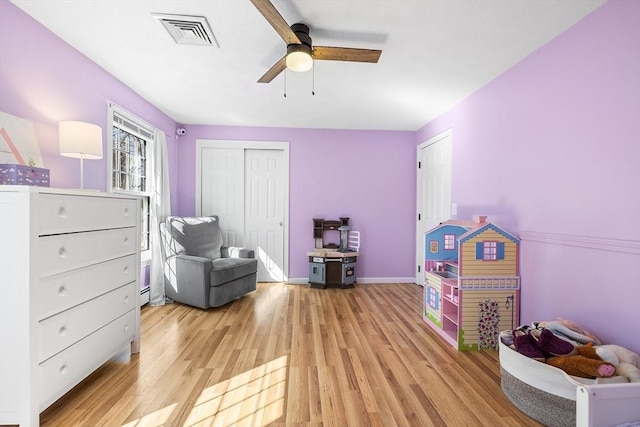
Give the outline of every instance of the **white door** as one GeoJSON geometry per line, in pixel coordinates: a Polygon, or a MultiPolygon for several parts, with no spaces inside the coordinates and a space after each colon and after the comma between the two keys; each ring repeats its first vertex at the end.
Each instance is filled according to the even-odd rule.
{"type": "Polygon", "coordinates": [[[286,281],[288,268],[287,206],[288,202],[288,143],[282,143],[247,141],[225,141],[197,140],[196,159],[196,215],[219,215],[225,246],[239,246],[253,249],[259,261],[258,281],[286,281]]]}
{"type": "Polygon", "coordinates": [[[440,223],[451,218],[451,163],[452,141],[451,131],[447,131],[432,138],[418,146],[417,197],[416,256],[416,283],[422,285],[424,281],[424,264],[425,252],[424,233],[428,231],[440,223]]]}
{"type": "Polygon", "coordinates": [[[201,152],[201,210],[199,215],[218,215],[223,233],[223,239],[225,246],[244,247],[244,150],[235,148],[203,148],[201,152]]]}
{"type": "Polygon", "coordinates": [[[258,277],[260,281],[273,281],[280,282],[284,280],[283,266],[284,262],[284,190],[283,175],[282,170],[283,150],[245,150],[245,209],[247,246],[255,249],[259,263],[258,277]]]}

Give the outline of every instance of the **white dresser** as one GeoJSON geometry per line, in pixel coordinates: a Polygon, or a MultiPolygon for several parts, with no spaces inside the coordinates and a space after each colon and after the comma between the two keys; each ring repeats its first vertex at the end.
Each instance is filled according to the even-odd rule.
{"type": "Polygon", "coordinates": [[[38,426],[41,412],[113,356],[128,348],[135,354],[139,351],[140,325],[140,199],[129,196],[89,191],[0,185],[0,424],[18,424],[22,426],[38,426]]]}

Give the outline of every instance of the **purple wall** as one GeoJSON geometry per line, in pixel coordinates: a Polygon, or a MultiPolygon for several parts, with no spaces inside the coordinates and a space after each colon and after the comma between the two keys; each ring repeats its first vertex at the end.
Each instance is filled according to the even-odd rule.
{"type": "MultiPolygon", "coordinates": [[[[58,149],[58,123],[63,120],[87,121],[102,127],[105,158],[98,160],[88,160],[84,162],[85,173],[84,188],[106,191],[107,186],[106,149],[111,138],[107,134],[107,100],[112,101],[151,124],[166,132],[169,155],[173,160],[170,172],[171,177],[176,177],[176,141],[174,137],[177,124],[122,83],[8,1],[0,1],[0,111],[32,121],[45,165],[50,170],[52,187],[65,188],[80,188],[80,160],[60,156],[58,149]]],[[[172,186],[177,189],[177,181],[172,186]]]]}
{"type": "Polygon", "coordinates": [[[278,141],[289,141],[290,167],[289,247],[290,251],[289,278],[308,278],[308,265],[306,253],[314,247],[312,218],[338,219],[341,215],[350,217],[350,225],[362,233],[362,254],[358,263],[358,276],[362,278],[407,279],[414,277],[415,201],[416,196],[415,167],[416,151],[413,132],[348,131],[312,129],[263,128],[211,126],[187,126],[187,135],[180,138],[179,161],[178,165],[180,186],[179,211],[183,216],[195,213],[195,139],[278,141]]]}
{"type": "Polygon", "coordinates": [[[522,319],[524,323],[561,317],[571,319],[601,336],[605,340],[640,351],[640,2],[614,1],[606,4],[445,114],[418,131],[415,138],[418,144],[449,128],[453,129],[453,166],[452,201],[458,204],[458,219],[484,213],[492,220],[523,238],[521,266],[522,279],[522,319]]]}

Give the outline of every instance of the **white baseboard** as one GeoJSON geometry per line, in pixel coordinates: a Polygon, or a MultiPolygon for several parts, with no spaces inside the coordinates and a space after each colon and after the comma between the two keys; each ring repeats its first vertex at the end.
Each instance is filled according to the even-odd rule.
{"type": "MultiPolygon", "coordinates": [[[[373,278],[362,278],[358,277],[356,281],[357,284],[378,284],[401,283],[415,283],[415,278],[411,277],[373,278]]],[[[306,285],[309,284],[308,278],[291,278],[287,280],[287,283],[292,284],[302,284],[306,285]]]]}

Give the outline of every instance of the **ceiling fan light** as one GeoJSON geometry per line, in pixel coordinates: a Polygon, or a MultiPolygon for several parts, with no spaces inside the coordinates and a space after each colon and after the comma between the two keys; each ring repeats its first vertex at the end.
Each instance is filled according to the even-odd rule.
{"type": "Polygon", "coordinates": [[[287,68],[293,71],[299,72],[303,72],[307,71],[311,69],[313,65],[313,61],[311,55],[304,49],[297,49],[289,52],[286,58],[286,64],[287,68]]]}

